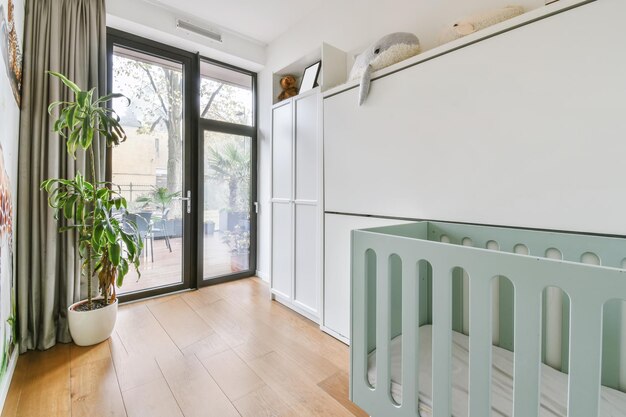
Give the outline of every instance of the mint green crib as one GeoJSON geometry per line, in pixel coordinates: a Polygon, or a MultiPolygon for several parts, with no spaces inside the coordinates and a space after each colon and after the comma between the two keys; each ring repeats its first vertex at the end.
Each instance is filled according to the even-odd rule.
{"type": "Polygon", "coordinates": [[[461,329],[463,298],[469,302],[469,417],[485,417],[491,415],[492,329],[492,282],[506,277],[508,285],[499,285],[500,346],[514,351],[513,368],[514,376],[512,409],[514,417],[533,417],[539,415],[541,370],[544,357],[545,330],[543,324],[545,308],[544,289],[556,286],[566,293],[564,305],[562,370],[569,375],[567,417],[590,417],[599,415],[601,384],[615,388],[620,388],[626,346],[620,346],[624,300],[626,300],[626,272],[623,268],[626,256],[626,240],[608,237],[432,222],[421,222],[412,224],[352,231],[351,400],[374,417],[419,417],[418,407],[419,343],[419,326],[432,323],[432,416],[449,417],[452,413],[451,377],[452,331],[461,329]],[[402,403],[397,405],[390,394],[391,381],[390,348],[391,340],[402,334],[402,403]],[[376,387],[368,381],[368,356],[376,350],[376,387]],[[557,249],[563,259],[547,259],[544,254],[557,249]],[[589,257],[597,259],[600,265],[584,263],[589,257]],[[460,267],[464,271],[467,281],[464,287],[460,267]]]}

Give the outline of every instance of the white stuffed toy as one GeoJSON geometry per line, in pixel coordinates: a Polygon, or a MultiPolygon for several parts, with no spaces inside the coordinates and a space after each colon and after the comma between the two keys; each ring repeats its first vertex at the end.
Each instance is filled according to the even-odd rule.
{"type": "Polygon", "coordinates": [[[499,9],[481,13],[476,15],[464,18],[447,27],[440,37],[441,43],[446,43],[457,39],[496,24],[507,20],[522,14],[526,11],[520,6],[508,6],[499,9]]]}
{"type": "Polygon", "coordinates": [[[372,72],[389,66],[402,61],[412,56],[417,55],[420,51],[420,46],[419,39],[414,34],[410,33],[399,32],[387,35],[373,44],[357,57],[350,74],[350,80],[360,79],[359,105],[363,104],[368,94],[369,90],[372,72]]]}

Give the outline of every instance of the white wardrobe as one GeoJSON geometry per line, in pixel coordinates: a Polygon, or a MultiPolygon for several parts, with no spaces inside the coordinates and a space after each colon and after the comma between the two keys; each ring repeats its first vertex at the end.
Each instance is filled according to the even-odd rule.
{"type": "Polygon", "coordinates": [[[271,150],[272,158],[272,226],[272,240],[271,290],[273,298],[318,323],[320,315],[321,283],[321,227],[323,213],[321,203],[321,96],[318,88],[308,92],[276,104],[273,108],[273,126],[271,150]]]}

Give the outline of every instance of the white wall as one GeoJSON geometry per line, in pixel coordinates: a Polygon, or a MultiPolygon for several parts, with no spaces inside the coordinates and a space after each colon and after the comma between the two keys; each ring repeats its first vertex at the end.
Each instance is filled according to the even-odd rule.
{"type": "Polygon", "coordinates": [[[189,13],[184,13],[144,0],[107,0],[107,25],[111,27],[144,37],[188,51],[197,52],[204,56],[253,71],[258,71],[263,67],[265,60],[266,45],[243,35],[201,20],[189,13]],[[176,22],[179,18],[203,27],[211,28],[222,35],[221,43],[196,34],[181,30],[176,27],[176,22]]]}
{"type": "Polygon", "coordinates": [[[272,74],[318,47],[323,41],[352,54],[357,53],[382,36],[388,33],[401,31],[414,32],[420,39],[423,51],[438,45],[438,38],[443,28],[459,18],[496,7],[505,6],[512,3],[522,5],[530,10],[544,5],[544,0],[447,0],[429,1],[407,0],[345,0],[337,2],[326,2],[315,12],[296,24],[292,28],[268,45],[265,68],[259,73],[259,197],[260,207],[259,218],[258,261],[257,268],[262,278],[268,278],[270,257],[269,218],[269,172],[270,166],[269,147],[271,132],[272,74]]]}

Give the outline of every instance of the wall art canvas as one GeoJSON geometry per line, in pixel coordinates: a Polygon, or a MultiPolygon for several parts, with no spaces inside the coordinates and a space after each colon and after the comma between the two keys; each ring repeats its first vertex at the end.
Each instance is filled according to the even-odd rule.
{"type": "Polygon", "coordinates": [[[11,370],[16,354],[17,327],[16,318],[14,256],[15,252],[14,238],[15,213],[17,190],[17,170],[22,71],[22,50],[24,19],[24,0],[0,0],[0,408],[8,387],[11,370]]]}
{"type": "Polygon", "coordinates": [[[18,107],[20,106],[21,96],[22,64],[21,40],[22,38],[23,14],[24,8],[20,4],[16,9],[16,3],[23,3],[19,0],[3,0],[0,4],[0,49],[10,87],[18,107]]]}

